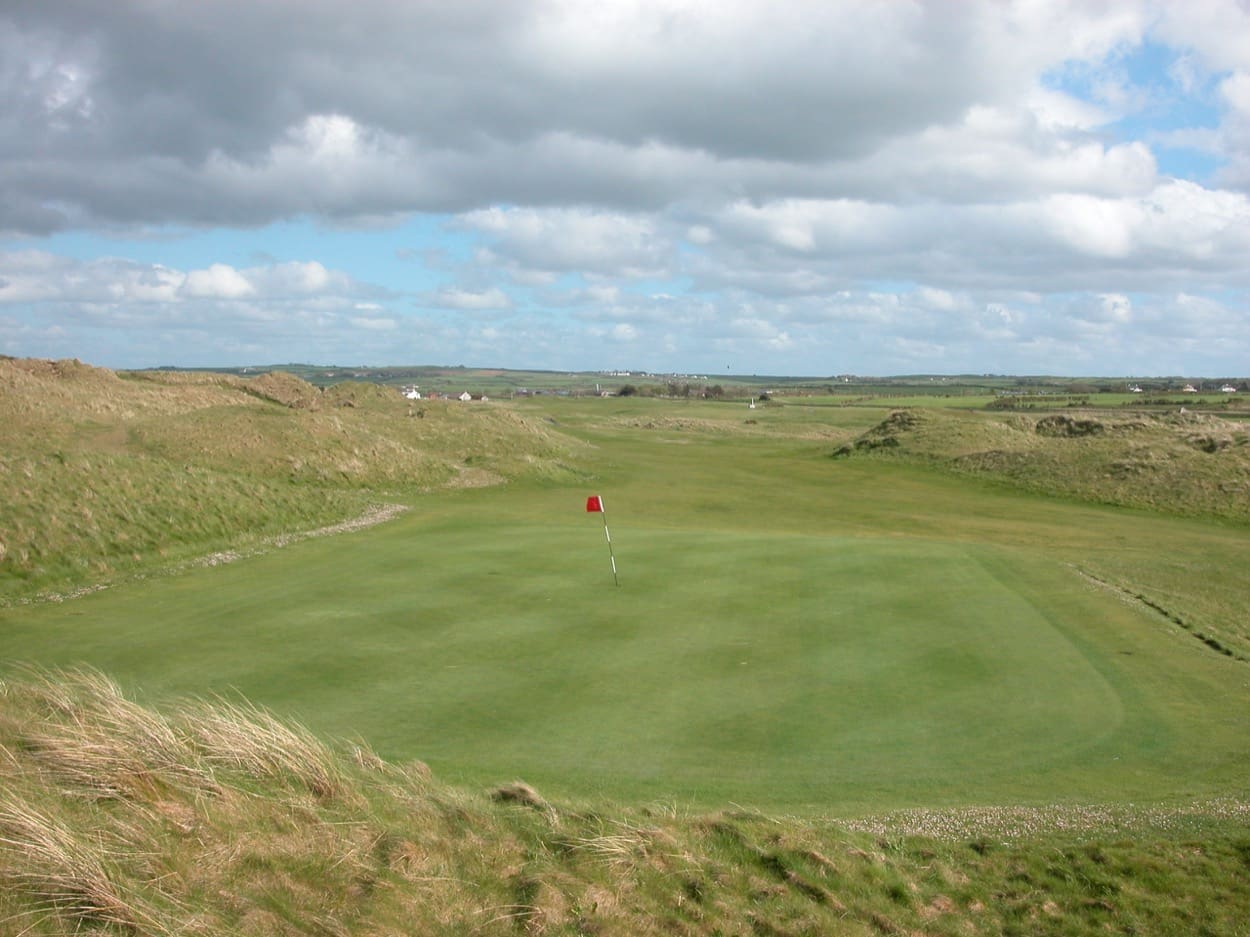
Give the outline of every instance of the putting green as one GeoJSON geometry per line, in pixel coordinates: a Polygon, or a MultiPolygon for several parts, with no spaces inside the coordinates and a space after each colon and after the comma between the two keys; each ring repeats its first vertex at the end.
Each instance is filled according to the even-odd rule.
{"type": "Polygon", "coordinates": [[[326,734],[362,737],[390,759],[421,758],[446,778],[480,785],[522,777],[550,794],[744,804],[818,811],[919,803],[1085,799],[1174,793],[1246,752],[1229,750],[1218,731],[1183,747],[1176,742],[1188,725],[1176,712],[1176,699],[1201,706],[1221,703],[1210,654],[1177,668],[1172,657],[1198,654],[1197,642],[1167,634],[1151,617],[1084,583],[1068,566],[1020,550],[928,540],[622,527],[614,532],[622,585],[614,587],[598,517],[574,515],[561,525],[498,516],[484,508],[495,495],[465,495],[369,531],[307,542],[231,565],[136,583],[67,603],[0,612],[0,655],[47,664],[92,664],[152,697],[235,691],[326,734]],[[1163,698],[1151,693],[1178,672],[1163,698]]]}

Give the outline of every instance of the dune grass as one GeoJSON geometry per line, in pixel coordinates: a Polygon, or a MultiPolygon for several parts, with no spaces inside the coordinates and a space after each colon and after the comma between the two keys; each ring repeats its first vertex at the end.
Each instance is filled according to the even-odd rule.
{"type": "Polygon", "coordinates": [[[446,785],[419,763],[390,764],[356,744],[319,742],[303,728],[250,705],[184,700],[166,713],[139,705],[99,673],[28,671],[0,682],[0,932],[6,937],[94,933],[163,935],[280,934],[581,935],[929,934],[934,935],[1239,933],[1250,912],[1250,894],[1242,886],[1247,855],[1246,804],[1229,799],[1149,811],[1066,806],[916,813],[844,823],[808,822],[731,807],[698,814],[665,804],[618,807],[552,798],[519,781],[481,792],[446,785]]]}

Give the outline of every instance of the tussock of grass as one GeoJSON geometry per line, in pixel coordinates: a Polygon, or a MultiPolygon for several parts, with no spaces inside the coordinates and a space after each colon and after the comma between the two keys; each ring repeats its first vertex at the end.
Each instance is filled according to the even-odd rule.
{"type": "Polygon", "coordinates": [[[180,706],[167,716],[137,704],[97,672],[22,672],[0,685],[0,935],[65,935],[85,932],[171,934],[681,934],[696,935],[925,933],[934,935],[1236,932],[1250,913],[1250,896],[1241,885],[1250,849],[1244,805],[1135,812],[1123,805],[1110,813],[1055,807],[1020,826],[1020,813],[987,811],[979,824],[966,809],[944,824],[937,813],[901,815],[849,824],[796,820],[739,810],[690,817],[673,807],[632,809],[549,803],[523,781],[478,794],[440,784],[421,765],[393,766],[354,746],[333,747],[247,703],[199,702],[180,706]],[[1120,829],[1128,819],[1137,840],[1126,842],[1120,829]],[[120,783],[126,775],[147,775],[145,784],[120,783]],[[1010,833],[996,821],[1013,817],[1010,833]]]}
{"type": "Polygon", "coordinates": [[[27,697],[27,704],[45,708],[46,718],[23,735],[23,745],[33,761],[49,776],[91,798],[125,798],[167,783],[212,792],[218,788],[209,771],[188,747],[186,740],[164,719],[124,697],[114,682],[95,672],[79,672],[71,680],[33,680],[5,689],[10,695],[27,697]],[[71,697],[65,693],[71,686],[75,692],[71,697]]]}
{"type": "Polygon", "coordinates": [[[344,792],[337,761],[326,746],[301,727],[283,723],[271,714],[248,703],[218,700],[210,704],[202,703],[187,706],[180,721],[188,739],[200,756],[211,765],[228,767],[258,779],[293,779],[319,798],[328,799],[344,792]]]}

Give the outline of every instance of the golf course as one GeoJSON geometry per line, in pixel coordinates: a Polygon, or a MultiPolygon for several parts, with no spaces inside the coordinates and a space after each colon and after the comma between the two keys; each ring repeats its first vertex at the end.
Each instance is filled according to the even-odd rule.
{"type": "MultiPolygon", "coordinates": [[[[1108,806],[1165,810],[1250,798],[1250,666],[1246,654],[1250,528],[1232,513],[1154,510],[1055,494],[862,445],[895,411],[790,400],[748,410],[746,402],[549,396],[498,403],[427,405],[419,417],[396,396],[371,404],[361,395],[340,417],[370,406],[421,433],[459,408],[493,409],[542,440],[541,459],[513,446],[507,471],[491,461],[490,434],[456,457],[463,471],[502,472],[492,485],[461,473],[461,483],[405,486],[400,479],[338,486],[343,505],[395,504],[382,521],[324,536],[210,538],[114,563],[111,577],[83,576],[79,593],[20,590],[0,611],[0,660],[14,681],[26,672],[101,672],[141,704],[161,710],[187,699],[246,700],[323,738],[355,740],[389,764],[421,763],[454,789],[481,792],[521,778],[549,801],[631,810],[653,803],[695,813],[734,808],[821,824],[923,810],[1108,806]],[[605,513],[586,512],[587,496],[600,495],[605,513]]],[[[111,450],[109,465],[169,456],[170,437],[138,421],[111,450]]],[[[103,432],[100,413],[61,440],[57,465],[71,469],[103,432]]],[[[294,418],[290,405],[248,398],[252,422],[294,418]]],[[[205,446],[174,455],[185,475],[222,460],[205,446]]],[[[19,457],[7,463],[10,501],[21,498],[19,457]]],[[[16,564],[18,531],[8,530],[8,563],[16,564]]],[[[322,490],[291,480],[313,500],[322,490]]]]}

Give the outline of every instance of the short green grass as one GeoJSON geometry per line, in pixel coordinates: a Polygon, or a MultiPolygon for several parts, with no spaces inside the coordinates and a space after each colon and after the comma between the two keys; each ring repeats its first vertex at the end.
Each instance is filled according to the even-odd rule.
{"type": "MultiPolygon", "coordinates": [[[[426,759],[443,777],[478,785],[522,776],[549,792],[640,802],[657,798],[709,805],[730,802],[803,813],[856,813],[916,805],[1164,800],[1245,792],[1250,746],[1242,719],[1250,700],[1245,664],[1213,652],[1167,618],[1079,575],[1114,555],[1116,582],[1148,581],[1162,555],[1243,556],[1247,528],[1046,499],[911,466],[829,459],[829,453],[882,415],[786,406],[749,410],[741,404],[545,400],[517,407],[587,442],[584,484],[548,480],[416,497],[404,518],[370,531],[311,541],[238,564],[131,583],[71,603],[0,610],[0,656],[49,664],[90,663],[152,697],[236,690],[323,733],[362,736],[388,757],[426,759]],[[605,497],[622,584],[613,586],[600,518],[582,511],[590,492],[605,497]]],[[[1221,577],[1214,568],[1198,572],[1192,591],[1221,577]]]]}

